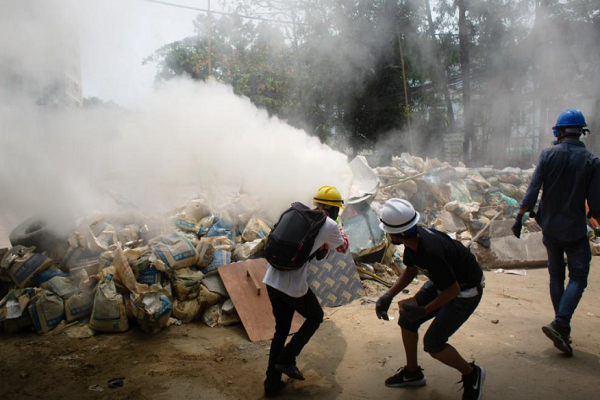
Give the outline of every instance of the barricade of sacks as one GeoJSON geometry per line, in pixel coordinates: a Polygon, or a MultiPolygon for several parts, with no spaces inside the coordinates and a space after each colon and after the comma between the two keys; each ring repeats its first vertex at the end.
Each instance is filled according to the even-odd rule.
{"type": "Polygon", "coordinates": [[[65,243],[60,243],[51,252],[37,253],[34,247],[15,246],[0,253],[0,327],[6,334],[35,329],[39,334],[78,321],[86,323],[94,332],[124,332],[133,324],[148,332],[156,332],[170,325],[200,320],[210,327],[231,325],[241,322],[217,272],[219,266],[262,256],[271,224],[254,214],[255,210],[235,204],[226,213],[211,213],[202,200],[194,199],[185,207],[164,218],[152,217],[141,221],[139,216],[127,220],[122,216],[95,215],[81,222],[65,243]]]}
{"type": "Polygon", "coordinates": [[[424,159],[404,153],[399,157],[393,157],[391,166],[374,168],[381,181],[380,188],[371,206],[377,212],[389,198],[396,197],[409,200],[421,215],[421,223],[449,233],[455,233],[460,240],[469,240],[479,232],[498,212],[503,212],[499,218],[506,219],[515,217],[532,176],[534,168],[526,169],[514,168],[494,169],[493,167],[467,168],[461,163],[454,166],[436,159],[424,159]],[[453,216],[444,215],[449,213],[453,216]]]}

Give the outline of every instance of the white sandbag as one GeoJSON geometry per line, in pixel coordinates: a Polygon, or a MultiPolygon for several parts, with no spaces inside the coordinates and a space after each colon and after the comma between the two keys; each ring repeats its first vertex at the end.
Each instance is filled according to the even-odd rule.
{"type": "Polygon", "coordinates": [[[128,261],[125,253],[121,247],[117,247],[114,252],[114,257],[113,261],[112,266],[114,266],[116,271],[116,276],[121,283],[132,293],[137,294],[147,290],[148,285],[142,284],[137,281],[134,273],[128,261]]]}
{"type": "Polygon", "coordinates": [[[198,297],[203,307],[209,307],[215,305],[220,302],[223,297],[218,293],[210,291],[205,285],[201,284],[200,286],[199,297],[198,297]]]}
{"type": "Polygon", "coordinates": [[[51,291],[65,300],[76,294],[80,291],[79,287],[81,282],[89,279],[85,270],[80,270],[79,272],[65,276],[56,276],[41,284],[41,288],[51,291]]]}
{"type": "Polygon", "coordinates": [[[456,174],[456,178],[460,179],[464,179],[469,175],[470,171],[468,168],[462,167],[456,167],[455,170],[456,174]]]}
{"type": "Polygon", "coordinates": [[[450,188],[451,198],[454,202],[454,200],[465,203],[469,203],[472,202],[472,198],[470,192],[467,187],[467,186],[463,180],[452,180],[450,183],[450,188]]]}
{"type": "Polygon", "coordinates": [[[141,226],[137,224],[131,224],[123,226],[122,228],[116,230],[116,235],[117,241],[123,244],[140,240],[141,234],[141,226]]]}
{"type": "Polygon", "coordinates": [[[197,236],[200,230],[200,226],[199,223],[194,220],[189,219],[185,218],[178,218],[174,220],[174,224],[176,228],[177,229],[183,232],[191,233],[197,236]]]}
{"type": "Polygon", "coordinates": [[[99,332],[123,332],[129,329],[129,324],[126,313],[124,301],[122,295],[118,294],[114,283],[112,275],[108,275],[106,280],[99,285],[95,295],[91,318],[89,324],[92,329],[99,332]]]}
{"type": "Polygon", "coordinates": [[[27,310],[33,299],[40,290],[32,288],[27,288],[25,289],[12,289],[0,302],[0,323],[3,327],[5,333],[10,334],[17,333],[31,327],[33,324],[31,317],[27,310]]]}
{"type": "Polygon", "coordinates": [[[219,326],[228,326],[236,324],[241,322],[241,321],[231,299],[226,299],[221,306],[221,312],[217,322],[219,326]]]}
{"type": "Polygon", "coordinates": [[[211,214],[202,218],[199,222],[199,223],[200,228],[199,229],[198,236],[202,236],[206,235],[214,223],[216,219],[216,215],[211,214]]]}
{"type": "Polygon", "coordinates": [[[207,242],[206,238],[199,241],[199,242],[196,246],[196,250],[198,254],[198,260],[196,266],[200,268],[206,267],[211,264],[214,257],[214,252],[215,250],[213,245],[209,242],[207,242]]]}
{"type": "Polygon", "coordinates": [[[179,233],[174,233],[169,235],[162,235],[155,238],[149,242],[149,246],[157,257],[170,268],[174,270],[191,266],[197,263],[198,258],[198,254],[194,246],[189,240],[179,233]]]}
{"type": "Polygon", "coordinates": [[[91,314],[94,303],[94,294],[91,290],[73,295],[65,301],[65,310],[66,318],[67,322],[71,322],[76,320],[85,318],[91,314]]]}
{"type": "Polygon", "coordinates": [[[408,194],[412,195],[418,192],[418,187],[417,183],[413,180],[408,180],[406,181],[401,183],[397,186],[400,188],[408,194]]]}
{"type": "Polygon", "coordinates": [[[477,170],[472,170],[470,174],[469,175],[469,179],[474,183],[480,188],[483,190],[485,190],[489,189],[491,185],[489,181],[484,178],[477,170]]]}
{"type": "Polygon", "coordinates": [[[465,221],[469,221],[472,220],[472,213],[479,211],[480,206],[479,203],[471,202],[473,203],[465,203],[457,201],[453,201],[445,204],[444,209],[454,214],[465,221]]]}
{"type": "Polygon", "coordinates": [[[46,290],[41,290],[34,298],[31,305],[29,305],[28,310],[35,328],[38,333],[44,333],[49,331],[58,325],[62,321],[64,320],[64,302],[59,296],[46,290]]]}
{"type": "Polygon", "coordinates": [[[201,310],[201,304],[198,298],[186,301],[180,301],[176,300],[173,305],[173,316],[178,319],[186,323],[190,322],[196,318],[199,314],[201,310]]]}
{"type": "Polygon", "coordinates": [[[209,208],[205,205],[203,201],[199,199],[189,200],[185,210],[185,215],[188,220],[192,220],[198,222],[209,214],[209,208]]]}
{"type": "Polygon", "coordinates": [[[253,241],[241,244],[236,247],[232,254],[233,259],[237,261],[242,261],[247,260],[253,258],[259,258],[263,253],[264,247],[266,243],[266,238],[262,239],[257,239],[253,241]]]}
{"type": "Polygon", "coordinates": [[[250,219],[242,234],[242,240],[246,242],[250,242],[258,239],[262,239],[267,237],[270,233],[270,229],[265,222],[255,216],[250,219]]]}
{"type": "Polygon", "coordinates": [[[41,272],[49,268],[52,264],[52,260],[44,255],[32,252],[36,249],[32,247],[27,248],[23,246],[17,245],[12,248],[5,254],[0,263],[0,268],[5,271],[18,288],[24,288],[41,272]]]}
{"type": "Polygon", "coordinates": [[[173,308],[172,302],[164,290],[155,287],[149,289],[149,291],[140,294],[136,296],[130,294],[133,315],[137,320],[142,330],[146,332],[153,333],[157,332],[166,327],[171,316],[173,308]]]}
{"type": "Polygon", "coordinates": [[[114,257],[113,251],[107,251],[100,254],[99,261],[98,269],[97,273],[100,273],[100,271],[106,268],[110,267],[113,261],[114,257]]]}
{"type": "Polygon", "coordinates": [[[200,290],[200,284],[204,276],[204,274],[200,271],[195,271],[189,268],[177,270],[175,274],[175,279],[173,282],[174,293],[177,300],[182,301],[190,300],[198,297],[200,290]]]}
{"type": "Polygon", "coordinates": [[[500,182],[498,186],[502,193],[509,197],[516,198],[518,198],[520,194],[519,188],[512,184],[508,183],[504,183],[500,182]]]}
{"type": "Polygon", "coordinates": [[[205,242],[211,244],[215,250],[221,250],[234,251],[234,243],[226,236],[214,236],[212,237],[206,237],[201,239],[201,242],[205,242]]]}
{"type": "Polygon", "coordinates": [[[221,312],[220,307],[219,305],[215,305],[205,309],[205,310],[202,315],[202,319],[204,323],[210,327],[214,327],[218,325],[219,318],[221,317],[221,312]]]}

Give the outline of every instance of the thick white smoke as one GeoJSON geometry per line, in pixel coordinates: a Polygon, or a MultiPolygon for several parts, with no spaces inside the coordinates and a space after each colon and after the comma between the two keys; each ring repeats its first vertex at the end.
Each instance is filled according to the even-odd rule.
{"type": "MultiPolygon", "coordinates": [[[[165,211],[184,205],[190,196],[203,195],[216,207],[233,191],[258,195],[266,215],[274,219],[292,200],[309,203],[312,196],[321,185],[336,185],[345,196],[349,191],[351,175],[346,156],[322,144],[316,139],[257,108],[248,99],[236,96],[231,88],[215,82],[196,82],[186,79],[174,80],[158,90],[129,103],[126,107],[66,108],[53,101],[51,87],[64,73],[78,67],[65,63],[65,54],[77,54],[77,42],[82,55],[81,73],[85,85],[90,63],[108,48],[126,45],[132,30],[124,30],[126,16],[145,17],[133,11],[148,11],[148,5],[137,2],[122,3],[113,0],[105,4],[67,0],[29,0],[21,2],[0,2],[0,175],[0,248],[8,244],[7,237],[12,228],[27,218],[36,215],[60,221],[97,212],[111,211],[116,201],[105,193],[111,191],[120,194],[145,211],[165,211]],[[116,20],[109,36],[104,31],[116,20]]],[[[92,74],[95,84],[114,85],[115,70],[122,72],[120,79],[131,74],[118,57],[111,57],[105,62],[111,66],[105,76],[92,74]]]]}
{"type": "Polygon", "coordinates": [[[58,111],[45,111],[35,106],[3,108],[1,117],[4,122],[3,133],[0,137],[0,184],[3,194],[3,212],[23,215],[40,213],[49,214],[74,212],[78,214],[103,210],[103,190],[113,190],[146,209],[162,210],[183,205],[186,197],[200,192],[215,201],[214,195],[233,190],[260,195],[264,209],[273,216],[294,200],[308,201],[319,187],[326,184],[335,185],[347,194],[352,179],[346,156],[331,149],[303,131],[296,129],[258,109],[247,99],[235,95],[230,87],[214,82],[202,83],[181,79],[170,82],[129,111],[117,108],[73,109],[58,111]]]}

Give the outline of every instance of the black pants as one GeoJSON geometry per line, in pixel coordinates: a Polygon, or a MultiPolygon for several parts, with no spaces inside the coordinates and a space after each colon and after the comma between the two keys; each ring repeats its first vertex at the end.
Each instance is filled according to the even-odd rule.
{"type": "MultiPolygon", "coordinates": [[[[476,309],[482,297],[483,290],[479,289],[477,295],[471,298],[455,298],[447,304],[432,313],[428,314],[422,319],[415,321],[410,321],[405,318],[401,317],[398,322],[401,327],[412,332],[417,332],[420,326],[431,318],[435,318],[429,327],[423,339],[425,353],[436,353],[444,350],[447,345],[448,340],[467,320],[476,309]]],[[[438,295],[436,288],[431,282],[426,282],[415,296],[418,306],[425,306],[435,299],[438,295]]]]}
{"type": "Polygon", "coordinates": [[[310,288],[304,296],[297,298],[288,296],[288,295],[267,285],[267,290],[276,324],[274,337],[272,341],[267,372],[267,377],[265,381],[265,391],[270,387],[278,387],[282,374],[274,369],[276,364],[295,364],[296,358],[322,323],[324,314],[317,298],[310,288]],[[285,343],[290,331],[293,317],[296,311],[306,319],[301,327],[286,346],[285,343]]]}

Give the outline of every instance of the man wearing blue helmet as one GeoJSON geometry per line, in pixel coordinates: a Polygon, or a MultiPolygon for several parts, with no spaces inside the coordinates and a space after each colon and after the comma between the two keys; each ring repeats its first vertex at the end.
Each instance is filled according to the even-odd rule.
{"type": "Polygon", "coordinates": [[[582,134],[589,133],[583,114],[577,109],[569,109],[559,115],[556,125],[552,128],[556,139],[555,146],[543,150],[540,155],[538,164],[535,170],[512,229],[515,236],[520,237],[524,212],[533,212],[541,188],[542,194],[536,218],[543,231],[543,242],[547,250],[550,279],[550,293],[555,315],[553,322],[541,328],[545,335],[553,341],[555,347],[569,355],[573,354],[570,335],[571,331],[571,319],[586,287],[591,255],[589,241],[587,237],[586,200],[590,210],[587,217],[600,217],[600,159],[591,153],[579,139],[582,134]],[[564,257],[566,252],[568,262],[569,282],[565,289],[565,266],[564,257]]]}

